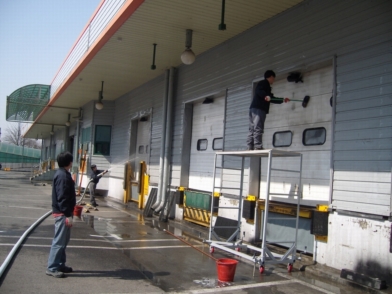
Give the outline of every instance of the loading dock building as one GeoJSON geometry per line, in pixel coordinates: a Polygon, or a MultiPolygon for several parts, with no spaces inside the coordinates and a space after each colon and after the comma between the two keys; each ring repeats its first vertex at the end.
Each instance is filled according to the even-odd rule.
{"type": "MultiPolygon", "coordinates": [[[[149,187],[159,190],[154,208],[161,209],[170,190],[187,190],[199,193],[212,193],[213,153],[217,150],[232,151],[245,150],[248,127],[248,111],[255,83],[261,80],[265,71],[272,68],[278,76],[272,90],[276,96],[301,99],[308,94],[310,101],[306,108],[295,102],[271,107],[263,137],[265,147],[303,153],[302,205],[310,211],[326,206],[324,227],[319,236],[312,233],[312,216],[303,210],[303,236],[308,252],[312,252],[315,261],[339,269],[348,269],[392,282],[391,222],[392,218],[391,177],[392,119],[392,2],[387,0],[355,0],[343,1],[335,0],[223,1],[103,0],[53,80],[49,103],[25,132],[25,137],[33,138],[43,133],[44,147],[50,150],[66,142],[71,142],[75,156],[104,168],[112,168],[112,173],[99,184],[108,190],[108,195],[119,200],[147,201],[148,197],[124,197],[124,181],[129,181],[137,188],[129,191],[143,194],[145,190],[138,186],[147,175],[149,187]],[[192,30],[191,48],[197,57],[191,65],[182,64],[180,57],[189,38],[188,30],[192,30]],[[294,73],[301,73],[302,81],[288,81],[287,77],[294,73]],[[124,175],[124,162],[129,163],[132,173],[124,175]],[[145,170],[139,162],[147,164],[145,170]]],[[[262,210],[265,176],[262,172],[265,162],[253,163],[249,161],[246,165],[245,194],[255,197],[256,209],[262,210]]],[[[290,194],[296,190],[296,181],[280,179],[271,184],[274,191],[290,194]]],[[[246,241],[253,242],[258,238],[257,224],[243,220],[246,241]]],[[[244,200],[227,191],[221,191],[220,200],[228,205],[244,200]]],[[[276,198],[276,213],[284,214],[290,210],[291,202],[276,198]]],[[[221,183],[236,185],[239,173],[222,174],[221,183]]],[[[175,218],[182,220],[184,213],[182,204],[176,204],[175,218]]],[[[284,234],[289,229],[282,223],[277,223],[275,231],[284,234]]],[[[238,167],[238,161],[224,161],[225,166],[238,167]]]]}

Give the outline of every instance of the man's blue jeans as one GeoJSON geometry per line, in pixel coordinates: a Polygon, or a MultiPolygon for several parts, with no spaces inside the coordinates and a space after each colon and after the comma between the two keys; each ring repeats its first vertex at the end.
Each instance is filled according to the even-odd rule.
{"type": "Polygon", "coordinates": [[[247,141],[248,150],[259,149],[263,148],[262,137],[263,131],[264,133],[264,125],[266,118],[266,112],[260,109],[255,108],[251,108],[250,110],[249,108],[249,131],[247,141]]]}
{"type": "Polygon", "coordinates": [[[69,241],[70,237],[71,228],[65,225],[66,216],[59,216],[55,218],[55,234],[53,239],[51,248],[48,260],[48,265],[47,269],[51,271],[56,271],[61,269],[65,265],[66,261],[66,255],[65,251],[69,241]]]}

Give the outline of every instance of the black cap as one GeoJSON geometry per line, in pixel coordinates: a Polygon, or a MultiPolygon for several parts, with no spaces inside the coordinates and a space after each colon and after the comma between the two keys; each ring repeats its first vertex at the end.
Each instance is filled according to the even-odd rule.
{"type": "Polygon", "coordinates": [[[91,164],[91,169],[96,168],[96,165],[94,163],[92,166],[91,164]]]}

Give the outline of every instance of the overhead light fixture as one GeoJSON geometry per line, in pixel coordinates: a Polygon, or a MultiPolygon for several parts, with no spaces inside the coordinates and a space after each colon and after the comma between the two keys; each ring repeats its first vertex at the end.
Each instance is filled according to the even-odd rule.
{"type": "Polygon", "coordinates": [[[188,65],[192,64],[195,60],[195,55],[191,48],[192,46],[192,35],[193,31],[191,29],[187,29],[186,32],[186,42],[185,47],[186,45],[186,49],[181,55],[181,60],[184,64],[188,65]]]}
{"type": "Polygon", "coordinates": [[[157,44],[154,43],[153,46],[154,46],[153,53],[153,61],[151,66],[151,70],[155,70],[156,69],[155,60],[156,52],[156,48],[157,44]]]}
{"type": "Polygon", "coordinates": [[[226,24],[224,23],[225,9],[225,0],[222,0],[222,4],[221,17],[221,22],[218,27],[219,30],[226,30],[226,24]]]}
{"type": "Polygon", "coordinates": [[[103,105],[102,101],[103,97],[103,89],[104,81],[102,81],[101,91],[99,91],[99,95],[98,102],[96,102],[95,106],[97,110],[102,110],[104,106],[103,105]]]}
{"type": "Polygon", "coordinates": [[[52,125],[52,128],[50,132],[50,135],[54,135],[54,125],[52,125]]]}
{"type": "Polygon", "coordinates": [[[66,123],[65,124],[68,128],[71,124],[70,119],[70,114],[68,114],[68,119],[66,123]]]}

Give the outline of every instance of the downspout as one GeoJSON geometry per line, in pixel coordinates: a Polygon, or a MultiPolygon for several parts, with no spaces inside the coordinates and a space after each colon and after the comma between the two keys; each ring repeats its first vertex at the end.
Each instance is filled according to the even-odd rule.
{"type": "Polygon", "coordinates": [[[170,177],[170,169],[172,142],[172,130],[173,120],[172,115],[173,117],[174,84],[174,80],[175,68],[171,67],[170,69],[168,95],[167,112],[166,116],[165,145],[164,167],[163,178],[163,183],[161,189],[162,194],[161,201],[159,205],[155,210],[160,211],[163,207],[166,200],[170,177]]]}
{"type": "Polygon", "coordinates": [[[50,136],[50,146],[49,151],[50,149],[49,156],[49,160],[50,158],[49,164],[50,168],[51,170],[51,160],[55,158],[54,157],[55,151],[53,147],[54,147],[53,144],[54,129],[54,125],[53,124],[51,129],[50,136]]]}
{"type": "Polygon", "coordinates": [[[334,149],[335,129],[336,111],[337,89],[337,57],[335,54],[333,57],[333,89],[332,102],[332,106],[331,139],[331,147],[330,168],[330,181],[329,190],[330,188],[329,195],[329,205],[332,206],[333,196],[334,171],[334,149]]]}
{"type": "Polygon", "coordinates": [[[163,98],[162,121],[162,130],[161,145],[160,154],[159,173],[160,171],[158,185],[157,197],[156,201],[152,206],[151,208],[155,210],[160,204],[163,193],[162,191],[164,174],[164,165],[165,149],[166,123],[167,117],[166,119],[167,112],[168,94],[170,71],[166,69],[165,74],[165,78],[164,93],[163,98]]]}
{"type": "Polygon", "coordinates": [[[79,154],[79,150],[80,124],[82,117],[82,110],[80,107],[79,112],[79,114],[77,119],[76,134],[75,133],[76,140],[74,140],[74,155],[73,153],[74,162],[76,162],[76,165],[73,166],[73,173],[76,174],[76,181],[75,185],[78,186],[79,182],[79,178],[78,167],[79,160],[78,156],[79,154]]]}

